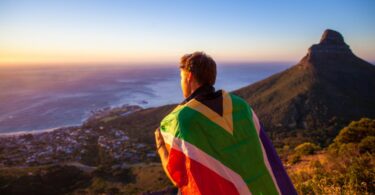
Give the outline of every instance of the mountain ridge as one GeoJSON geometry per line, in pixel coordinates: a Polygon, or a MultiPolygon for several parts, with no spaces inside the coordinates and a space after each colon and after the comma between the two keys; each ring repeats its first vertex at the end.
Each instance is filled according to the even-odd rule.
{"type": "Polygon", "coordinates": [[[246,100],[255,110],[261,120],[268,131],[286,131],[290,128],[311,130],[320,129],[328,129],[334,134],[345,124],[352,120],[357,120],[362,117],[375,117],[375,92],[369,89],[375,89],[375,66],[357,57],[351,50],[349,46],[345,43],[342,35],[336,31],[328,29],[323,34],[319,43],[313,45],[308,49],[308,53],[295,65],[286,70],[276,74],[257,82],[234,91],[234,94],[238,95],[246,100]]]}

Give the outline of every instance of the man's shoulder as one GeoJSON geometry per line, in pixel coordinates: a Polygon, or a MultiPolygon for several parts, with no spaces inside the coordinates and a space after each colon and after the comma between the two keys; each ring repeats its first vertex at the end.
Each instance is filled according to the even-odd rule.
{"type": "Polygon", "coordinates": [[[188,107],[186,105],[182,104],[180,105],[179,105],[170,112],[162,121],[174,121],[181,122],[187,120],[188,120],[193,117],[194,112],[190,112],[188,107]]]}
{"type": "Polygon", "coordinates": [[[179,105],[171,112],[166,116],[163,119],[160,124],[160,126],[161,130],[166,132],[166,131],[174,135],[177,131],[181,133],[184,132],[185,127],[188,127],[193,124],[192,122],[193,120],[195,124],[199,121],[195,120],[197,114],[198,113],[194,112],[185,105],[179,105]]]}
{"type": "Polygon", "coordinates": [[[247,109],[247,108],[251,109],[251,107],[248,102],[244,99],[232,93],[229,93],[231,98],[233,107],[239,109],[247,109]]]}

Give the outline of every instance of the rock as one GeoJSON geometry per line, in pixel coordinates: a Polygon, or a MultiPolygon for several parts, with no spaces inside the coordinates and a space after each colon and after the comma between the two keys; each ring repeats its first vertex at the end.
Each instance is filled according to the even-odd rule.
{"type": "Polygon", "coordinates": [[[315,44],[310,47],[308,51],[308,55],[313,56],[321,53],[328,54],[352,54],[352,52],[350,48],[345,42],[343,36],[338,32],[333,30],[327,29],[323,34],[320,40],[319,44],[315,44]]]}
{"type": "Polygon", "coordinates": [[[327,29],[323,34],[320,41],[320,44],[337,45],[346,45],[344,41],[344,39],[342,35],[338,32],[330,29],[327,29]]]}

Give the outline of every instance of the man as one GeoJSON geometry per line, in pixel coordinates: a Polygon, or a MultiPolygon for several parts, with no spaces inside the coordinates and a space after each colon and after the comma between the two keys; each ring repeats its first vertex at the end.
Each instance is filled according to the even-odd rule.
{"type": "Polygon", "coordinates": [[[180,71],[182,92],[186,99],[161,121],[161,125],[155,132],[156,146],[164,169],[169,178],[179,189],[182,194],[226,194],[297,194],[270,141],[267,137],[255,113],[245,101],[239,97],[222,90],[215,91],[214,86],[216,78],[216,63],[211,57],[202,52],[196,52],[191,54],[184,55],[181,59],[180,71]]]}

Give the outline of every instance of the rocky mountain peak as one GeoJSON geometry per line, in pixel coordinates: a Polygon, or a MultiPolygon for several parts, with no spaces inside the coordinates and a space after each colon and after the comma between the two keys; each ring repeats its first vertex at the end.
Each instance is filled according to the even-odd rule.
{"type": "Polygon", "coordinates": [[[344,38],[339,32],[330,29],[326,29],[328,30],[325,30],[321,38],[319,43],[311,46],[308,51],[308,55],[312,57],[318,55],[323,54],[336,54],[334,55],[341,54],[352,54],[352,52],[349,46],[345,43],[344,38]]]}
{"type": "Polygon", "coordinates": [[[321,38],[320,43],[320,44],[335,45],[346,45],[344,41],[344,39],[342,35],[338,32],[330,29],[326,29],[328,30],[325,30],[321,38]]]}

